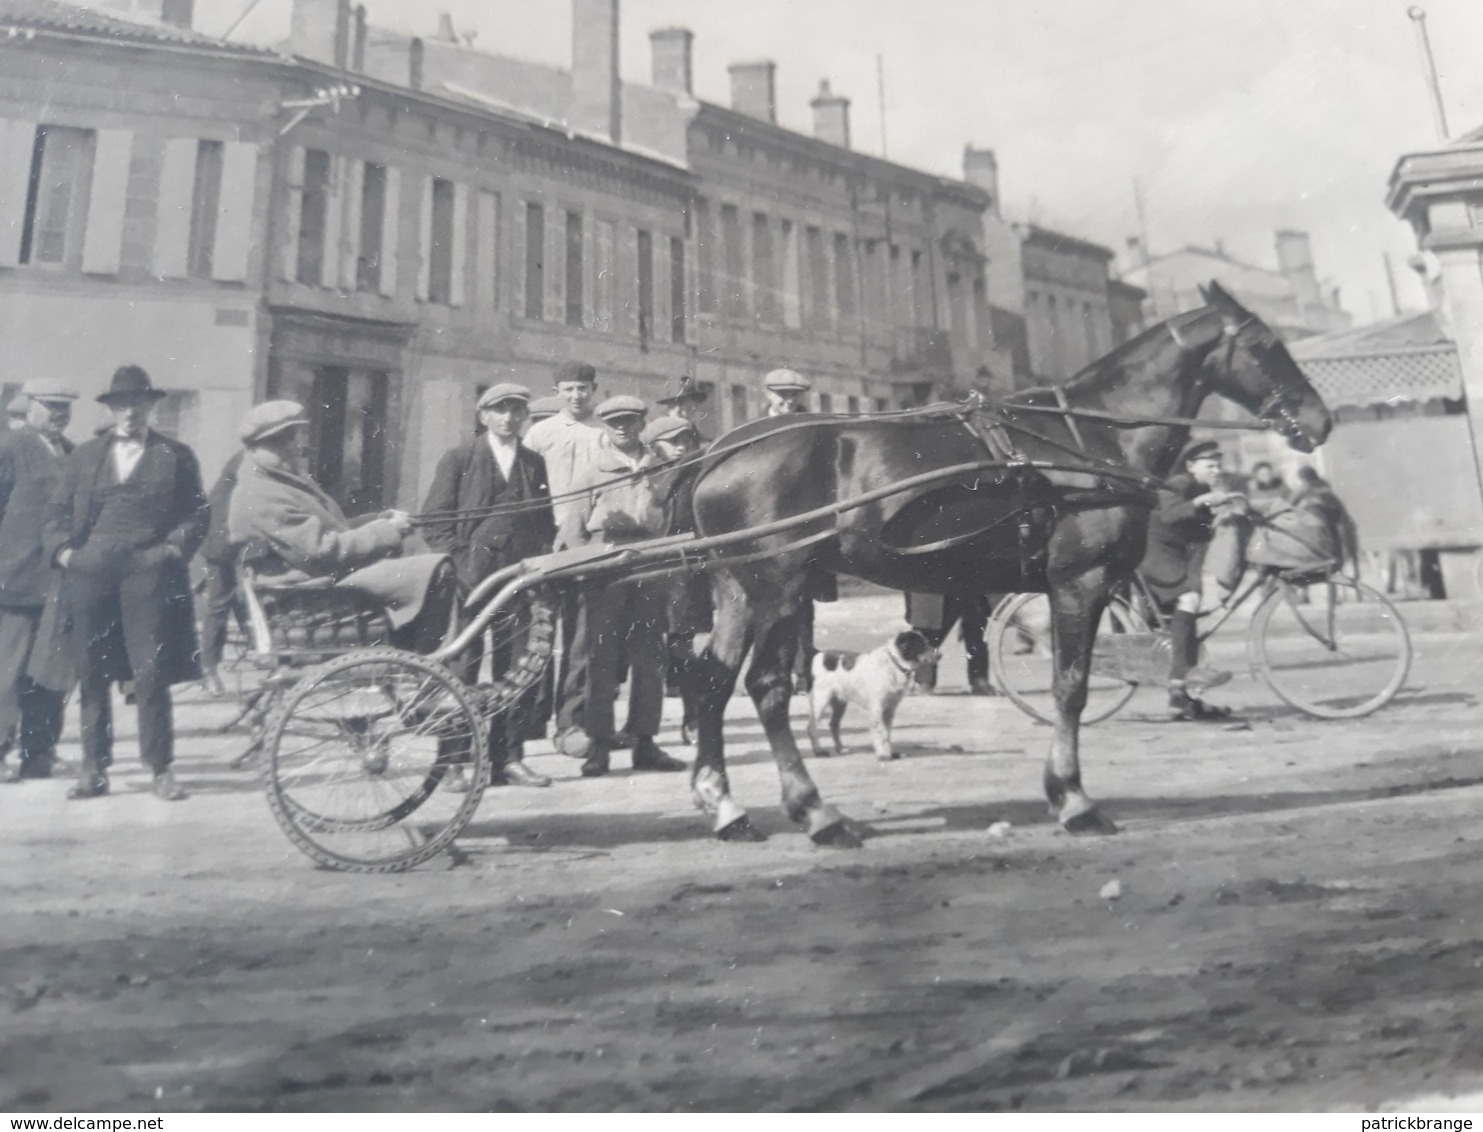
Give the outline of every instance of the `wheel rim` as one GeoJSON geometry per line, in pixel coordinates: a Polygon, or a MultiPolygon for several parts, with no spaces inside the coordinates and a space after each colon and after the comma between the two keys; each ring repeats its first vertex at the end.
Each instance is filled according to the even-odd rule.
{"type": "MultiPolygon", "coordinates": [[[[1023,712],[1043,722],[1054,723],[1056,718],[1052,684],[1052,648],[1050,636],[1049,598],[1045,595],[1029,593],[1013,596],[996,609],[991,622],[989,637],[991,661],[996,683],[1023,712]]],[[[1088,679],[1088,697],[1080,722],[1089,725],[1105,720],[1121,709],[1137,690],[1137,684],[1094,672],[1088,679]]],[[[1145,630],[1142,619],[1118,598],[1113,600],[1104,614],[1098,634],[1115,633],[1121,635],[1145,630]]]]}
{"type": "Polygon", "coordinates": [[[1333,719],[1354,718],[1371,713],[1390,701],[1404,684],[1411,658],[1409,635],[1400,614],[1386,598],[1368,586],[1341,576],[1304,586],[1280,584],[1263,603],[1253,623],[1251,638],[1254,666],[1267,685],[1287,704],[1313,716],[1333,719]]]}
{"type": "Polygon", "coordinates": [[[366,871],[389,871],[411,867],[445,848],[473,815],[487,778],[484,726],[460,682],[444,668],[423,658],[388,648],[347,655],[308,674],[286,695],[271,729],[267,796],[276,819],[297,847],[322,865],[366,871]],[[438,788],[462,777],[468,792],[438,788]]]}

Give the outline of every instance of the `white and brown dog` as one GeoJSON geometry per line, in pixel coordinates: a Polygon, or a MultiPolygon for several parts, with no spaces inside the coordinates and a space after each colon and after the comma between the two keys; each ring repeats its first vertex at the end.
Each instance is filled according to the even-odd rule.
{"type": "Polygon", "coordinates": [[[864,654],[835,650],[820,651],[813,659],[810,698],[809,736],[814,755],[823,757],[831,753],[820,749],[818,728],[827,711],[834,755],[844,755],[840,734],[840,723],[849,704],[859,705],[869,712],[874,747],[878,758],[885,762],[897,757],[891,742],[891,730],[896,710],[919,670],[937,662],[940,655],[919,632],[913,630],[900,633],[889,643],[864,654]]]}

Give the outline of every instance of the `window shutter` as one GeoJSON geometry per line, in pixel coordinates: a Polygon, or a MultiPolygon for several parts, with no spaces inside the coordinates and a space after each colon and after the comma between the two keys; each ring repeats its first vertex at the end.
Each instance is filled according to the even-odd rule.
{"type": "Polygon", "coordinates": [[[544,267],[544,301],[545,321],[561,324],[565,322],[565,266],[566,262],[565,245],[565,211],[557,206],[547,208],[544,225],[545,246],[544,267]]]}
{"type": "Polygon", "coordinates": [[[119,272],[123,229],[133,138],[132,130],[97,130],[94,160],[82,257],[82,268],[85,273],[115,275],[119,272]]]}
{"type": "Polygon", "coordinates": [[[364,161],[345,157],[342,184],[343,197],[344,235],[341,245],[340,282],[342,290],[353,292],[359,289],[358,267],[360,254],[362,196],[364,180],[364,161]]]}
{"type": "Polygon", "coordinates": [[[37,126],[34,122],[0,119],[0,267],[13,267],[18,264],[23,232],[26,200],[37,126]]]}
{"type": "Polygon", "coordinates": [[[305,149],[299,145],[289,149],[285,183],[285,200],[283,234],[283,242],[280,249],[281,255],[280,274],[282,279],[291,282],[297,281],[298,248],[302,215],[302,202],[305,173],[305,149]]]}
{"type": "Polygon", "coordinates": [[[215,280],[230,282],[245,282],[247,278],[248,258],[252,240],[253,209],[258,165],[258,146],[254,143],[228,142],[224,144],[219,212],[212,255],[212,276],[215,280]]]}
{"type": "Polygon", "coordinates": [[[478,195],[477,204],[475,258],[475,293],[479,307],[486,312],[498,309],[497,280],[496,276],[498,259],[498,196],[489,190],[481,190],[478,195]]]}
{"type": "Polygon", "coordinates": [[[450,295],[449,300],[452,307],[463,307],[466,302],[467,253],[470,233],[468,202],[468,184],[455,181],[453,203],[450,295]]]}
{"type": "Polygon", "coordinates": [[[419,237],[418,249],[419,263],[415,298],[420,301],[427,301],[430,292],[431,270],[432,214],[433,177],[421,178],[420,204],[419,237]]]}
{"type": "Polygon", "coordinates": [[[386,169],[385,194],[381,247],[380,290],[384,296],[395,298],[397,291],[398,243],[400,227],[400,176],[398,168],[388,165],[386,169]]]}
{"type": "Polygon", "coordinates": [[[188,271],[188,253],[196,159],[199,144],[196,138],[172,138],[165,141],[157,202],[156,232],[153,259],[153,274],[162,279],[187,277],[188,271]]]}

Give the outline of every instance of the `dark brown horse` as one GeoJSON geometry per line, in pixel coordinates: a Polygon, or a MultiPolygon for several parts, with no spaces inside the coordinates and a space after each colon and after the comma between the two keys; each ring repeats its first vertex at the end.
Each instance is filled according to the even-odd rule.
{"type": "Polygon", "coordinates": [[[715,631],[704,641],[689,677],[700,704],[692,793],[723,839],[758,839],[743,810],[730,796],[723,753],[722,716],[749,650],[746,681],[780,771],[784,810],[820,844],[858,845],[858,834],[820,795],[805,766],[788,720],[799,613],[817,571],[849,574],[890,588],[954,594],[1034,590],[1048,592],[1053,612],[1054,694],[1059,714],[1043,780],[1053,814],[1071,832],[1114,832],[1082,787],[1077,737],[1095,631],[1112,587],[1129,576],[1143,556],[1154,478],[1167,474],[1189,431],[1175,421],[1193,418],[1210,392],[1231,400],[1284,434],[1293,447],[1308,452],[1327,438],[1332,417],[1283,345],[1261,321],[1213,283],[1205,307],[1152,328],[1086,369],[1060,390],[1029,390],[998,404],[943,405],[940,412],[864,417],[790,416],[752,422],[720,438],[702,463],[695,486],[695,516],[702,536],[738,532],[822,509],[934,471],[995,461],[999,468],[963,472],[728,549],[748,559],[715,570],[715,631]],[[1164,422],[1123,428],[1108,417],[1164,422]]]}

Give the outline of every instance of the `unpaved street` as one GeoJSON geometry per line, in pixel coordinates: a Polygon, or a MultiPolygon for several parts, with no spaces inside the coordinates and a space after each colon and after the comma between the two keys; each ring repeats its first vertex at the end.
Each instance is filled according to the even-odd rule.
{"type": "MultiPolygon", "coordinates": [[[[174,807],[150,798],[127,739],[111,799],[69,804],[63,781],[5,788],[0,935],[0,1110],[360,1109],[1360,1109],[1483,1084],[1483,751],[1475,692],[1483,648],[1474,636],[1426,631],[1404,697],[1371,720],[1324,724],[1293,716],[1244,675],[1221,694],[1245,710],[1250,729],[1158,723],[1156,693],[1085,735],[1087,785],[1124,828],[1112,839],[1071,839],[1049,821],[1038,791],[1047,732],[1002,701],[960,695],[961,660],[944,663],[945,694],[907,700],[897,729],[908,758],[878,765],[856,715],[846,718],[851,757],[810,763],[825,793],[874,834],[860,852],[817,851],[778,812],[776,778],[748,705],[738,702],[729,734],[736,791],[769,841],[733,847],[712,841],[680,775],[578,780],[572,760],[537,753],[531,765],[562,779],[551,790],[490,790],[455,869],[444,858],[404,876],[357,876],[318,871],[277,831],[253,777],[224,769],[237,741],[210,733],[230,707],[197,698],[182,701],[181,778],[194,796],[174,807]]],[[[894,627],[900,599],[858,598],[820,609],[822,635],[872,645],[894,627]]]]}

